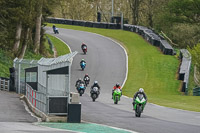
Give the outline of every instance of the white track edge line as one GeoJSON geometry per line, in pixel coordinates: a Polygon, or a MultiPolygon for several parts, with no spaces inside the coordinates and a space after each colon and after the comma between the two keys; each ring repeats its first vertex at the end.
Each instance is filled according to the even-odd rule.
{"type": "Polygon", "coordinates": [[[111,128],[118,130],[122,130],[132,133],[139,133],[137,132],[126,129],[115,127],[102,124],[95,123],[91,122],[84,121],[82,122],[90,123],[103,126],[111,128]]]}
{"type": "MultiPolygon", "coordinates": [[[[72,51],[68,44],[62,40],[62,39],[54,35],[52,35],[61,41],[65,44],[66,44],[70,51],[71,54],[72,52],[72,51]]],[[[47,32],[47,34],[48,34],[48,33],[47,32]]],[[[50,35],[51,35],[51,34],[50,33],[50,35]]]]}

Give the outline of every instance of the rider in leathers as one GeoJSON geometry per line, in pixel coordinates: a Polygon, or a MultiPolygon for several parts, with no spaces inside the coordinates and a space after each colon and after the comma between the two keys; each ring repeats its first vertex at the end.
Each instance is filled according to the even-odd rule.
{"type": "Polygon", "coordinates": [[[136,97],[140,94],[142,94],[146,100],[147,102],[147,97],[145,93],[144,94],[144,89],[142,88],[140,88],[138,92],[137,91],[133,97],[133,104],[132,102],[133,106],[134,109],[135,101],[136,97]]]}

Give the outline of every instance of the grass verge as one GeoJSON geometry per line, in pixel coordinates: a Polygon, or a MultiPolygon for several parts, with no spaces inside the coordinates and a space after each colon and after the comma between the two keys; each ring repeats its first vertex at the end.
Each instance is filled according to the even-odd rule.
{"type": "MultiPolygon", "coordinates": [[[[119,30],[105,29],[92,28],[76,26],[68,25],[56,24],[57,27],[62,28],[78,30],[84,31],[91,32],[103,35],[117,40],[123,44],[127,50],[128,56],[129,56],[128,63],[128,78],[125,85],[123,89],[123,94],[130,97],[133,97],[133,95],[140,87],[144,88],[149,100],[149,102],[164,106],[182,109],[194,111],[199,111],[200,113],[200,108],[198,108],[200,105],[200,97],[190,96],[186,96],[182,95],[179,90],[181,86],[181,81],[177,80],[177,75],[179,63],[180,63],[176,56],[164,55],[161,53],[159,49],[153,46],[148,43],[140,36],[134,33],[126,31],[119,30]]],[[[48,23],[48,26],[52,27],[52,24],[48,23]]]]}
{"type": "Polygon", "coordinates": [[[65,55],[66,54],[70,53],[70,51],[68,47],[65,43],[53,36],[48,34],[46,34],[53,44],[57,52],[57,56],[65,55]]]}

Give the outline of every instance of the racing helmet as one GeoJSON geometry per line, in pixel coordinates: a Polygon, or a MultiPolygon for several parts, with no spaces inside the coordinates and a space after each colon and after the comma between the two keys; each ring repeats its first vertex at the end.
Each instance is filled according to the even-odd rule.
{"type": "Polygon", "coordinates": [[[98,82],[99,81],[94,81],[94,84],[97,84],[98,82]]]}
{"type": "Polygon", "coordinates": [[[139,90],[140,93],[143,93],[144,91],[143,87],[142,89],[141,87],[139,90]]]}
{"type": "Polygon", "coordinates": [[[118,83],[116,83],[116,87],[119,87],[120,84],[118,83]]]}

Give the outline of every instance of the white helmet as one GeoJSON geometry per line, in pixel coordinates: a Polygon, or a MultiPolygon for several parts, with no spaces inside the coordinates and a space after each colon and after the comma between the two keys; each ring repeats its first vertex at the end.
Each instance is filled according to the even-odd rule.
{"type": "Polygon", "coordinates": [[[142,93],[143,91],[144,93],[144,89],[142,88],[140,88],[139,91],[140,92],[142,93]]]}
{"type": "Polygon", "coordinates": [[[94,84],[97,84],[98,82],[99,81],[95,81],[94,84]]]}

